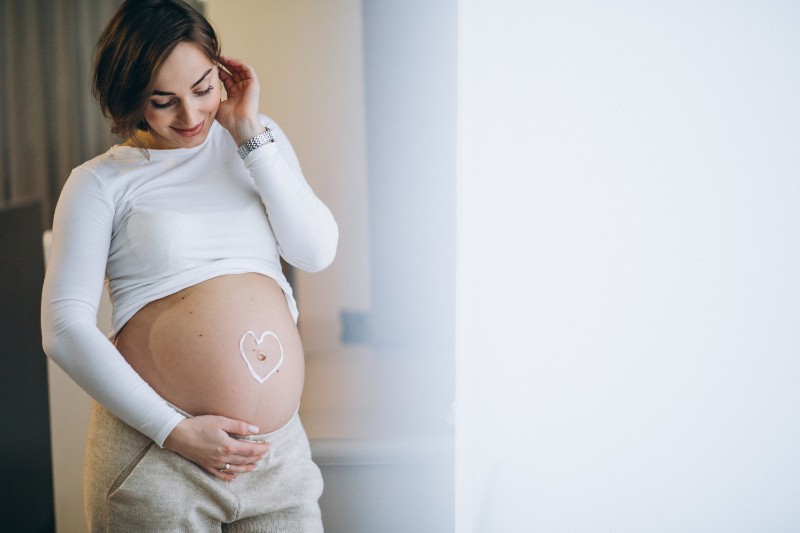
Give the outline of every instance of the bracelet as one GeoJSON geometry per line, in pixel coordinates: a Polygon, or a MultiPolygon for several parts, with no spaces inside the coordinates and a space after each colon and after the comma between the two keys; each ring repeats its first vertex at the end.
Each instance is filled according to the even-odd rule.
{"type": "Polygon", "coordinates": [[[273,143],[275,140],[271,130],[265,127],[265,131],[246,141],[238,148],[237,153],[244,160],[248,154],[257,148],[265,144],[273,143]]]}

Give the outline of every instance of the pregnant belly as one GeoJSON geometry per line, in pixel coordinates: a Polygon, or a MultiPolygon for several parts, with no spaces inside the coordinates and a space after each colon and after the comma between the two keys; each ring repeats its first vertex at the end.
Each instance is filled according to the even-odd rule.
{"type": "Polygon", "coordinates": [[[256,424],[262,432],[277,429],[289,420],[299,404],[304,378],[304,357],[298,332],[282,291],[273,279],[256,274],[240,274],[214,278],[147,305],[126,324],[116,339],[118,349],[137,372],[166,400],[192,415],[216,414],[256,424]]]}

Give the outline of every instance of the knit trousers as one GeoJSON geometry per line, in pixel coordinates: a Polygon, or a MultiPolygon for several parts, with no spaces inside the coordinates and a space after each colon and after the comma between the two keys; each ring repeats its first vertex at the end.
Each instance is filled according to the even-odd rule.
{"type": "Polygon", "coordinates": [[[218,479],[176,453],[159,447],[147,437],[120,420],[95,402],[91,419],[85,462],[85,505],[90,532],[215,532],[219,533],[268,532],[282,533],[297,532],[322,532],[322,525],[318,501],[324,485],[319,468],[312,462],[308,439],[297,414],[283,427],[271,433],[242,437],[248,440],[271,442],[270,452],[258,463],[259,471],[238,475],[234,482],[218,479]]]}

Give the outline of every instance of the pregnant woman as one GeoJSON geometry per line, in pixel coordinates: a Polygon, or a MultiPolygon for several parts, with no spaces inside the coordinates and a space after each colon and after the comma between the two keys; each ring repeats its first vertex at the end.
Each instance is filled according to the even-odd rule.
{"type": "Polygon", "coordinates": [[[91,531],[183,532],[226,531],[322,531],[318,501],[323,479],[313,463],[298,411],[304,378],[304,356],[296,325],[297,309],[279,259],[308,272],[325,268],[334,258],[339,232],[330,212],[307,185],[289,140],[271,119],[258,113],[259,85],[255,71],[245,63],[222,55],[214,30],[201,15],[179,0],[125,1],[98,41],[93,76],[94,92],[115,133],[126,141],[73,170],[64,187],[54,217],[52,253],[45,280],[42,308],[43,341],[46,353],[95,399],[85,462],[85,503],[91,531]],[[108,337],[96,327],[96,313],[105,279],[113,302],[112,331],[108,337]]]}

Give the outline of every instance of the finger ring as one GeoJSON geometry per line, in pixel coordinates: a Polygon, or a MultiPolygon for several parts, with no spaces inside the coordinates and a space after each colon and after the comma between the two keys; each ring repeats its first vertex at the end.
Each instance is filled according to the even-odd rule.
{"type": "Polygon", "coordinates": [[[218,470],[221,472],[226,472],[230,470],[231,466],[231,464],[230,463],[226,463],[223,467],[218,470]]]}

